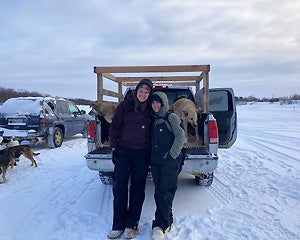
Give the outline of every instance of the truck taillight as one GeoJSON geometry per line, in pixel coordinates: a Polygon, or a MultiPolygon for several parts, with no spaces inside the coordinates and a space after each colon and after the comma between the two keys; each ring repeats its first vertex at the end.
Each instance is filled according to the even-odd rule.
{"type": "Polygon", "coordinates": [[[95,136],[96,121],[94,120],[90,120],[88,123],[88,135],[90,138],[94,138],[95,136]]]}
{"type": "Polygon", "coordinates": [[[208,124],[209,128],[209,144],[218,144],[219,140],[218,131],[217,123],[215,119],[213,120],[209,120],[208,124]]]}

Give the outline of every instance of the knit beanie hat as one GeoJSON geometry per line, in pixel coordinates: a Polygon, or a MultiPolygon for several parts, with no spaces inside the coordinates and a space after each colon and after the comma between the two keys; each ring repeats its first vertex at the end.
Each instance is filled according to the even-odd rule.
{"type": "Polygon", "coordinates": [[[151,94],[153,86],[153,84],[151,80],[149,79],[143,79],[137,84],[136,88],[136,92],[139,88],[144,88],[148,90],[149,94],[151,94]]]}
{"type": "Polygon", "coordinates": [[[162,104],[163,104],[163,102],[161,98],[156,94],[155,94],[151,96],[150,101],[151,105],[153,102],[158,102],[162,104]]]}

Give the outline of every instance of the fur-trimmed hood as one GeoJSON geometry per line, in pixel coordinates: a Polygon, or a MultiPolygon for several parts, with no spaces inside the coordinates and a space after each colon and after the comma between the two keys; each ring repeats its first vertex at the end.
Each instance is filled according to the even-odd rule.
{"type": "Polygon", "coordinates": [[[150,104],[152,103],[152,99],[155,97],[159,97],[161,99],[162,103],[161,109],[156,114],[152,109],[152,115],[156,118],[162,118],[166,115],[169,110],[169,102],[166,94],[162,92],[155,92],[151,95],[150,100],[150,104]]]}

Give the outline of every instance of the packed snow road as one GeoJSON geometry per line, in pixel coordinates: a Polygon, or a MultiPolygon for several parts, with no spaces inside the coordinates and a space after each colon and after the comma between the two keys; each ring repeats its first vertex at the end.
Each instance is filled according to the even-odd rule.
{"type": "MultiPolygon", "coordinates": [[[[300,159],[299,155],[300,137],[300,105],[258,104],[238,106],[238,140],[232,148],[218,151],[220,159],[213,184],[210,188],[195,186],[193,176],[181,174],[174,204],[175,228],[168,234],[166,239],[182,240],[217,239],[300,239],[300,159]]],[[[29,161],[22,157],[17,167],[8,170],[7,174],[8,182],[0,185],[0,222],[1,240],[82,240],[99,240],[106,239],[106,235],[111,226],[112,218],[112,198],[111,186],[106,186],[100,183],[97,173],[89,170],[85,164],[86,142],[80,135],[64,142],[62,148],[50,149],[42,147],[34,148],[35,152],[42,153],[36,157],[38,168],[31,167],[29,161]]],[[[140,223],[140,233],[136,239],[146,240],[151,238],[151,222],[154,214],[153,183],[148,179],[146,198],[140,223]]]]}

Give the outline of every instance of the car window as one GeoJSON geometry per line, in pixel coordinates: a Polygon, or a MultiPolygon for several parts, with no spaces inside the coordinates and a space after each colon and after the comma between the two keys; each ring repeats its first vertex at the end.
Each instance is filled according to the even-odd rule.
{"type": "Polygon", "coordinates": [[[70,112],[69,107],[67,102],[62,100],[56,100],[56,104],[58,113],[69,114],[70,114],[70,112]]]}
{"type": "Polygon", "coordinates": [[[169,104],[172,104],[177,100],[182,97],[186,97],[191,100],[194,101],[194,99],[191,91],[186,89],[158,89],[154,89],[154,93],[156,91],[160,91],[164,92],[167,96],[169,101],[169,104]]]}
{"type": "Polygon", "coordinates": [[[68,102],[68,106],[71,113],[74,114],[75,113],[79,113],[80,111],[77,106],[73,103],[72,102],[68,102]]]}
{"type": "Polygon", "coordinates": [[[53,112],[55,110],[55,106],[54,102],[50,101],[46,103],[48,104],[48,105],[52,110],[53,112]]]}
{"type": "Polygon", "coordinates": [[[227,93],[226,91],[220,92],[213,92],[213,91],[209,93],[209,103],[210,111],[228,111],[228,98],[227,93]]]}
{"type": "Polygon", "coordinates": [[[39,115],[42,109],[40,102],[41,102],[41,98],[11,98],[4,102],[0,109],[0,112],[4,114],[16,114],[35,115],[39,115]]]}
{"type": "MultiPolygon", "coordinates": [[[[184,96],[185,97],[192,100],[194,102],[195,100],[193,96],[193,92],[189,89],[169,88],[154,88],[153,91],[154,92],[160,91],[165,93],[167,95],[169,102],[169,104],[173,104],[175,101],[184,96]]],[[[125,99],[129,94],[131,94],[133,90],[134,89],[128,89],[128,90],[126,93],[125,99]]]]}
{"type": "Polygon", "coordinates": [[[55,108],[55,106],[53,102],[49,102],[45,101],[43,103],[44,110],[46,114],[54,114],[55,108]]]}
{"type": "MultiPolygon", "coordinates": [[[[218,90],[210,89],[209,92],[209,110],[213,112],[216,111],[233,111],[232,96],[230,92],[225,89],[224,90],[220,89],[218,90]]],[[[204,99],[203,92],[203,88],[196,93],[196,97],[197,103],[202,109],[203,107],[203,97],[204,99]]]]}

